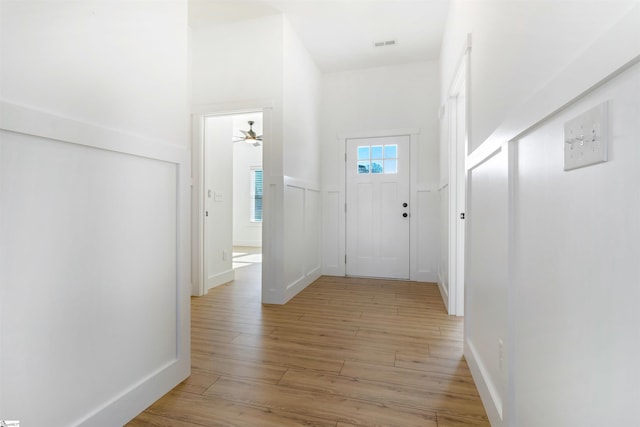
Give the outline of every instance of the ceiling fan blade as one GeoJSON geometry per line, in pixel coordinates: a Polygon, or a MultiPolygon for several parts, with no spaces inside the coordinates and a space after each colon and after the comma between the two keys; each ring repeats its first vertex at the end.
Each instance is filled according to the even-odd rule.
{"type": "Polygon", "coordinates": [[[249,133],[248,131],[240,130],[240,132],[241,132],[246,136],[250,135],[249,134],[249,133]]]}
{"type": "Polygon", "coordinates": [[[263,139],[263,135],[260,135],[256,137],[257,140],[262,141],[263,139]]]}

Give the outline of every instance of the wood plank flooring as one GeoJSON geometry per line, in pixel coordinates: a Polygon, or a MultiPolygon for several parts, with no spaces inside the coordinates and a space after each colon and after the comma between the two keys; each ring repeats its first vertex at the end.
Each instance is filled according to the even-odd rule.
{"type": "Polygon", "coordinates": [[[462,352],[462,320],[446,314],[437,288],[434,284],[350,278],[322,277],[284,306],[262,306],[260,300],[259,263],[236,270],[236,281],[211,290],[206,296],[192,299],[192,376],[147,409],[126,426],[132,427],[267,426],[383,426],[388,427],[435,426],[439,427],[490,426],[462,352]]]}

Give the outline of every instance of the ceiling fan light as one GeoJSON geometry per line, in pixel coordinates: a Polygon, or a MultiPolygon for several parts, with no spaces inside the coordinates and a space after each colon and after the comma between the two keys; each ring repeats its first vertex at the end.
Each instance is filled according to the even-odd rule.
{"type": "Polygon", "coordinates": [[[249,126],[249,130],[245,131],[246,130],[239,130],[244,136],[235,138],[239,138],[233,142],[243,141],[256,147],[261,145],[262,135],[257,135],[255,131],[253,131],[252,127],[255,121],[248,121],[249,126]]]}

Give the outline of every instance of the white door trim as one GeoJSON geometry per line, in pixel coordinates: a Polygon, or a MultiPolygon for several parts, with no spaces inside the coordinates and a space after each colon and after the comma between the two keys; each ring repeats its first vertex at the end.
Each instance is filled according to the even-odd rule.
{"type": "Polygon", "coordinates": [[[469,85],[469,55],[471,44],[470,37],[450,88],[448,104],[449,112],[449,145],[450,149],[449,164],[449,263],[448,310],[450,315],[464,316],[465,272],[465,220],[459,216],[466,211],[466,182],[467,176],[466,161],[468,149],[470,114],[469,85]],[[464,118],[458,117],[457,103],[461,96],[464,100],[464,118]],[[459,120],[463,120],[462,136],[459,133],[459,120]]]}
{"type": "MultiPolygon", "coordinates": [[[[410,205],[414,213],[417,201],[417,173],[418,163],[417,158],[418,136],[421,131],[417,128],[399,128],[401,129],[377,130],[345,133],[338,136],[338,140],[342,141],[343,153],[343,157],[346,163],[347,147],[347,139],[353,139],[398,136],[409,136],[411,153],[410,164],[410,205]]],[[[417,233],[411,231],[410,236],[410,280],[417,280],[418,273],[417,268],[417,233]]],[[[341,259],[345,259],[346,255],[346,210],[341,217],[340,231],[341,235],[341,251],[340,255],[341,259]]],[[[347,187],[346,175],[343,179],[341,203],[346,204],[346,185],[347,187]]],[[[410,230],[417,230],[417,217],[414,215],[410,215],[410,230]]],[[[346,277],[346,261],[341,274],[346,277]]]]}
{"type": "MultiPolygon", "coordinates": [[[[192,296],[203,296],[206,288],[206,279],[204,257],[204,249],[205,241],[203,237],[205,216],[204,211],[205,201],[204,186],[204,123],[206,117],[263,112],[263,170],[269,170],[269,156],[266,155],[270,137],[270,128],[272,107],[269,102],[257,102],[245,104],[241,103],[197,106],[192,111],[192,175],[191,179],[192,209],[192,229],[191,233],[192,241],[191,292],[192,296]]],[[[269,259],[268,246],[264,242],[268,242],[268,220],[271,216],[263,213],[263,259],[269,259]]],[[[263,261],[263,277],[268,266],[263,261]]],[[[265,190],[262,198],[266,200],[269,196],[265,190]]],[[[266,202],[263,206],[263,210],[269,209],[266,202]]]]}

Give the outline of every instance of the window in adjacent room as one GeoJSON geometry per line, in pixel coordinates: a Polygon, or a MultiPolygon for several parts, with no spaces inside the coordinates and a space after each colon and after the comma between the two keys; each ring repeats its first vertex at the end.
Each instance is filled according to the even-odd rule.
{"type": "Polygon", "coordinates": [[[263,172],[261,167],[252,167],[250,172],[251,174],[251,183],[250,222],[262,222],[262,210],[263,188],[263,172]]]}

